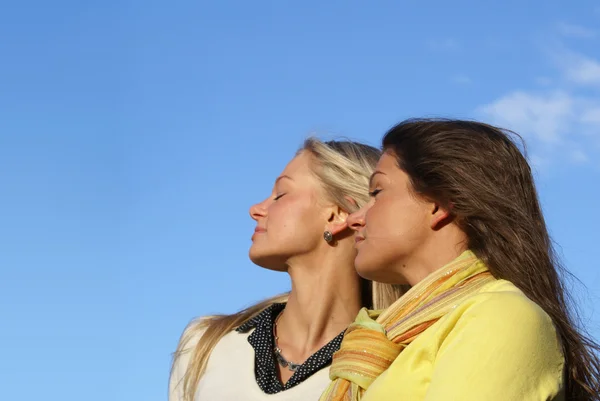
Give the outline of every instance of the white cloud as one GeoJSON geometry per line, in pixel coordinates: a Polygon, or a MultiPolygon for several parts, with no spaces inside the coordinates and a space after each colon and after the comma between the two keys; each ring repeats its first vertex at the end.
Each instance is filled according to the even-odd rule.
{"type": "Polygon", "coordinates": [[[570,159],[575,163],[581,164],[585,163],[589,161],[588,156],[582,150],[578,149],[575,149],[570,152],[570,159]]]}
{"type": "Polygon", "coordinates": [[[548,157],[556,153],[570,152],[570,161],[583,162],[580,149],[583,144],[590,140],[600,143],[600,101],[594,98],[556,89],[552,91],[530,92],[519,90],[513,91],[478,109],[478,113],[494,124],[517,132],[525,136],[528,143],[534,146],[538,151],[538,158],[548,157]]]}
{"type": "Polygon", "coordinates": [[[592,38],[596,36],[596,32],[594,30],[578,25],[561,22],[557,27],[560,34],[567,37],[582,38],[592,38]]]}
{"type": "Polygon", "coordinates": [[[582,113],[581,119],[583,123],[587,124],[596,125],[600,127],[600,107],[591,107],[586,110],[585,109],[582,113]]]}
{"type": "Polygon", "coordinates": [[[600,62],[582,55],[570,52],[566,54],[562,62],[563,67],[565,70],[565,77],[570,81],[576,84],[583,85],[600,85],[600,62]]]}
{"type": "Polygon", "coordinates": [[[534,156],[530,157],[531,164],[544,171],[555,160],[562,160],[576,165],[600,159],[600,91],[600,64],[597,60],[563,49],[553,52],[558,67],[557,75],[551,78],[544,76],[542,80],[538,77],[533,79],[539,85],[544,83],[544,88],[533,90],[512,90],[489,103],[478,108],[477,113],[493,124],[516,131],[524,136],[530,149],[534,150],[534,156]],[[555,57],[560,54],[560,58],[555,57]]]}
{"type": "Polygon", "coordinates": [[[574,100],[566,93],[560,91],[544,94],[529,93],[524,91],[514,91],[479,109],[479,111],[488,116],[496,124],[508,128],[530,133],[539,140],[546,143],[557,143],[560,139],[560,134],[568,125],[573,113],[573,106],[574,100]]]}

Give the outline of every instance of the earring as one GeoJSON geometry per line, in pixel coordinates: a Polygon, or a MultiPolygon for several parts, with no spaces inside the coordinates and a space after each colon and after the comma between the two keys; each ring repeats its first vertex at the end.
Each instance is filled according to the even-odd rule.
{"type": "Polygon", "coordinates": [[[333,234],[329,231],[325,231],[324,234],[324,238],[327,243],[331,243],[333,240],[333,234]]]}

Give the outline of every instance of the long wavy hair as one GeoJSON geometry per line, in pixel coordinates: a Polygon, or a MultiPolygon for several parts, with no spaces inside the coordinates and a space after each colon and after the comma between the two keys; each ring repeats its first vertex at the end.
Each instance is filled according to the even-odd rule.
{"type": "Polygon", "coordinates": [[[551,317],[560,337],[566,362],[566,394],[568,400],[600,400],[600,372],[599,347],[578,323],[575,305],[564,284],[566,278],[572,277],[559,261],[548,233],[529,164],[514,139],[522,140],[517,134],[489,125],[471,121],[436,119],[414,119],[402,122],[388,131],[383,140],[383,149],[395,155],[399,168],[409,175],[414,193],[448,207],[467,236],[469,248],[486,263],[494,276],[512,282],[551,317]]]}
{"type": "MultiPolygon", "coordinates": [[[[315,138],[308,138],[298,153],[309,152],[313,157],[312,170],[323,186],[331,200],[350,214],[369,201],[368,192],[369,179],[381,154],[376,148],[352,141],[333,141],[323,142],[315,138]],[[349,201],[348,197],[355,201],[349,201]]],[[[183,401],[193,401],[199,382],[205,371],[210,356],[217,343],[226,335],[274,303],[286,302],[288,297],[286,293],[265,300],[233,314],[202,317],[191,322],[183,333],[173,359],[171,373],[182,355],[190,353],[189,363],[181,381],[174,385],[183,386],[183,401]],[[192,346],[192,339],[200,337],[196,344],[192,346]]],[[[370,308],[383,309],[391,305],[406,289],[401,286],[377,283],[361,279],[361,288],[362,306],[370,308]]]]}

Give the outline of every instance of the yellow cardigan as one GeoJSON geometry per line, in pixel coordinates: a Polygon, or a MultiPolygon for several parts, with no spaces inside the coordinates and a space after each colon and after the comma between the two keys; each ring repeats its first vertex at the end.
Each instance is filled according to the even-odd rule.
{"type": "Polygon", "coordinates": [[[425,331],[402,352],[386,371],[377,378],[363,395],[362,401],[528,401],[564,400],[563,385],[564,358],[555,328],[549,316],[509,281],[497,280],[483,287],[480,292],[466,300],[425,331]]]}

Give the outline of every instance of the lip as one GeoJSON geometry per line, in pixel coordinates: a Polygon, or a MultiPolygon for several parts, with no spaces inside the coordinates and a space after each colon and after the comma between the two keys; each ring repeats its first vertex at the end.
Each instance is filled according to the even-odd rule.
{"type": "Polygon", "coordinates": [[[356,235],[354,239],[355,241],[355,245],[357,245],[365,240],[365,237],[364,237],[360,235],[356,235]]]}
{"type": "Polygon", "coordinates": [[[259,227],[256,227],[252,236],[251,237],[252,242],[258,234],[266,233],[267,230],[263,228],[259,227]]]}

